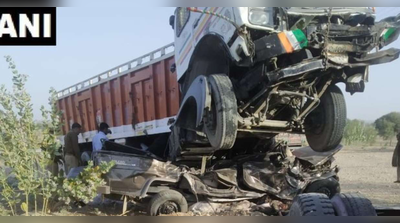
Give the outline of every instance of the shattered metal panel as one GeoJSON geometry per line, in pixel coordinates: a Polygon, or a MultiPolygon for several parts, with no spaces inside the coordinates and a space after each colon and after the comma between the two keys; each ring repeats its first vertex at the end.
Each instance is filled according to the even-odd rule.
{"type": "MultiPolygon", "coordinates": [[[[137,197],[144,197],[151,191],[150,187],[157,186],[170,187],[173,189],[186,189],[192,192],[196,197],[203,196],[210,200],[222,202],[261,198],[262,197],[271,195],[284,200],[291,200],[307,186],[312,180],[327,178],[335,175],[334,170],[328,169],[322,169],[316,172],[302,172],[300,167],[294,156],[288,157],[282,160],[277,159],[276,157],[286,157],[283,153],[279,151],[257,156],[253,155],[243,157],[233,162],[227,162],[219,168],[216,166],[212,168],[203,175],[198,174],[198,171],[174,165],[168,162],[161,161],[148,157],[142,155],[108,151],[102,151],[94,154],[95,163],[115,161],[116,165],[112,169],[105,177],[111,189],[111,193],[122,194],[137,197]]],[[[304,153],[304,149],[299,149],[296,154],[299,158],[313,161],[317,160],[316,164],[328,161],[334,153],[315,154],[304,153]]]]}
{"type": "MultiPolygon", "coordinates": [[[[247,185],[253,189],[262,191],[266,193],[275,195],[280,198],[285,199],[289,199],[302,189],[302,187],[298,187],[302,184],[298,184],[293,187],[288,182],[287,178],[292,178],[288,174],[288,169],[284,167],[280,168],[274,166],[273,164],[265,162],[256,162],[250,163],[244,163],[243,170],[243,175],[244,181],[247,185]]],[[[293,179],[292,180],[297,182],[297,180],[293,179]]]]}
{"type": "Polygon", "coordinates": [[[136,191],[141,189],[145,185],[146,181],[152,177],[156,177],[176,180],[179,179],[181,172],[180,168],[170,163],[146,157],[130,154],[115,152],[98,152],[95,156],[95,163],[116,161],[116,164],[105,177],[111,188],[111,190],[122,191],[136,191]]]}
{"type": "Polygon", "coordinates": [[[297,157],[297,158],[308,162],[314,165],[315,166],[317,166],[325,162],[330,158],[340,151],[343,147],[344,146],[340,145],[338,147],[333,150],[325,152],[317,152],[313,150],[309,147],[304,147],[296,149],[292,151],[293,155],[297,157]]]}

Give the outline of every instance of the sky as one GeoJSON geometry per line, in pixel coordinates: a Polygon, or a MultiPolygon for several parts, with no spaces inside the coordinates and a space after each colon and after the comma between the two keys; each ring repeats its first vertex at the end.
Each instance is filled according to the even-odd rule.
{"type": "MultiPolygon", "coordinates": [[[[169,16],[173,14],[175,8],[165,7],[142,7],[126,4],[125,7],[61,7],[57,9],[57,46],[22,47],[0,46],[0,56],[7,55],[12,56],[20,72],[29,75],[27,88],[32,97],[32,102],[34,106],[35,118],[40,119],[40,105],[47,105],[48,93],[50,87],[61,90],[101,73],[109,69],[138,57],[172,42],[174,38],[173,32],[169,24],[169,16]]],[[[372,121],[387,113],[394,111],[400,111],[400,93],[395,92],[400,89],[400,59],[390,63],[370,67],[370,80],[364,93],[357,93],[352,96],[348,93],[345,94],[347,104],[348,118],[372,121]]],[[[7,87],[11,87],[11,73],[8,69],[4,59],[0,57],[0,84],[6,84],[7,87]]],[[[400,8],[378,8],[377,17],[393,15],[400,13],[400,8]]],[[[400,48],[400,40],[390,45],[390,47],[400,48]]],[[[344,92],[344,86],[341,87],[344,92]]]]}

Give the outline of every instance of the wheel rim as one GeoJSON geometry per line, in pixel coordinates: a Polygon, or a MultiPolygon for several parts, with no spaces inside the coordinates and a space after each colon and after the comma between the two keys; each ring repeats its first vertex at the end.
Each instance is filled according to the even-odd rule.
{"type": "Polygon", "coordinates": [[[164,203],[158,208],[158,213],[161,214],[170,214],[179,212],[179,208],[177,204],[174,202],[168,201],[164,203]]]}

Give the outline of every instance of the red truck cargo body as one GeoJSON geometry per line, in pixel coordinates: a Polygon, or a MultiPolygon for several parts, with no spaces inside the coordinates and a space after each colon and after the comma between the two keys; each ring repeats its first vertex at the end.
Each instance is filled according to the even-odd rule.
{"type": "MultiPolygon", "coordinates": [[[[168,121],[177,114],[179,107],[179,89],[176,74],[170,71],[170,67],[174,64],[174,49],[172,44],[164,47],[139,58],[128,62],[87,80],[63,90],[58,93],[58,108],[62,113],[63,127],[62,131],[64,135],[70,130],[71,125],[75,122],[80,123],[83,127],[83,134],[80,135],[79,143],[91,142],[92,137],[97,133],[98,126],[101,122],[105,122],[110,125],[112,132],[111,139],[119,139],[144,135],[149,133],[149,135],[169,132],[169,126],[168,121]]],[[[60,137],[62,144],[64,137],[60,137]]]]}

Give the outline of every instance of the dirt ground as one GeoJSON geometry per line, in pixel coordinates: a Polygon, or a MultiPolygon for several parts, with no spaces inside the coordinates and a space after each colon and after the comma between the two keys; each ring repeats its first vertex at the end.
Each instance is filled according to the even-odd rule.
{"type": "Polygon", "coordinates": [[[396,168],[391,167],[391,163],[394,147],[390,148],[364,147],[355,147],[347,146],[335,156],[337,164],[340,168],[339,176],[342,192],[357,192],[361,193],[372,201],[375,206],[400,206],[400,184],[393,183],[396,179],[396,168]]]}

